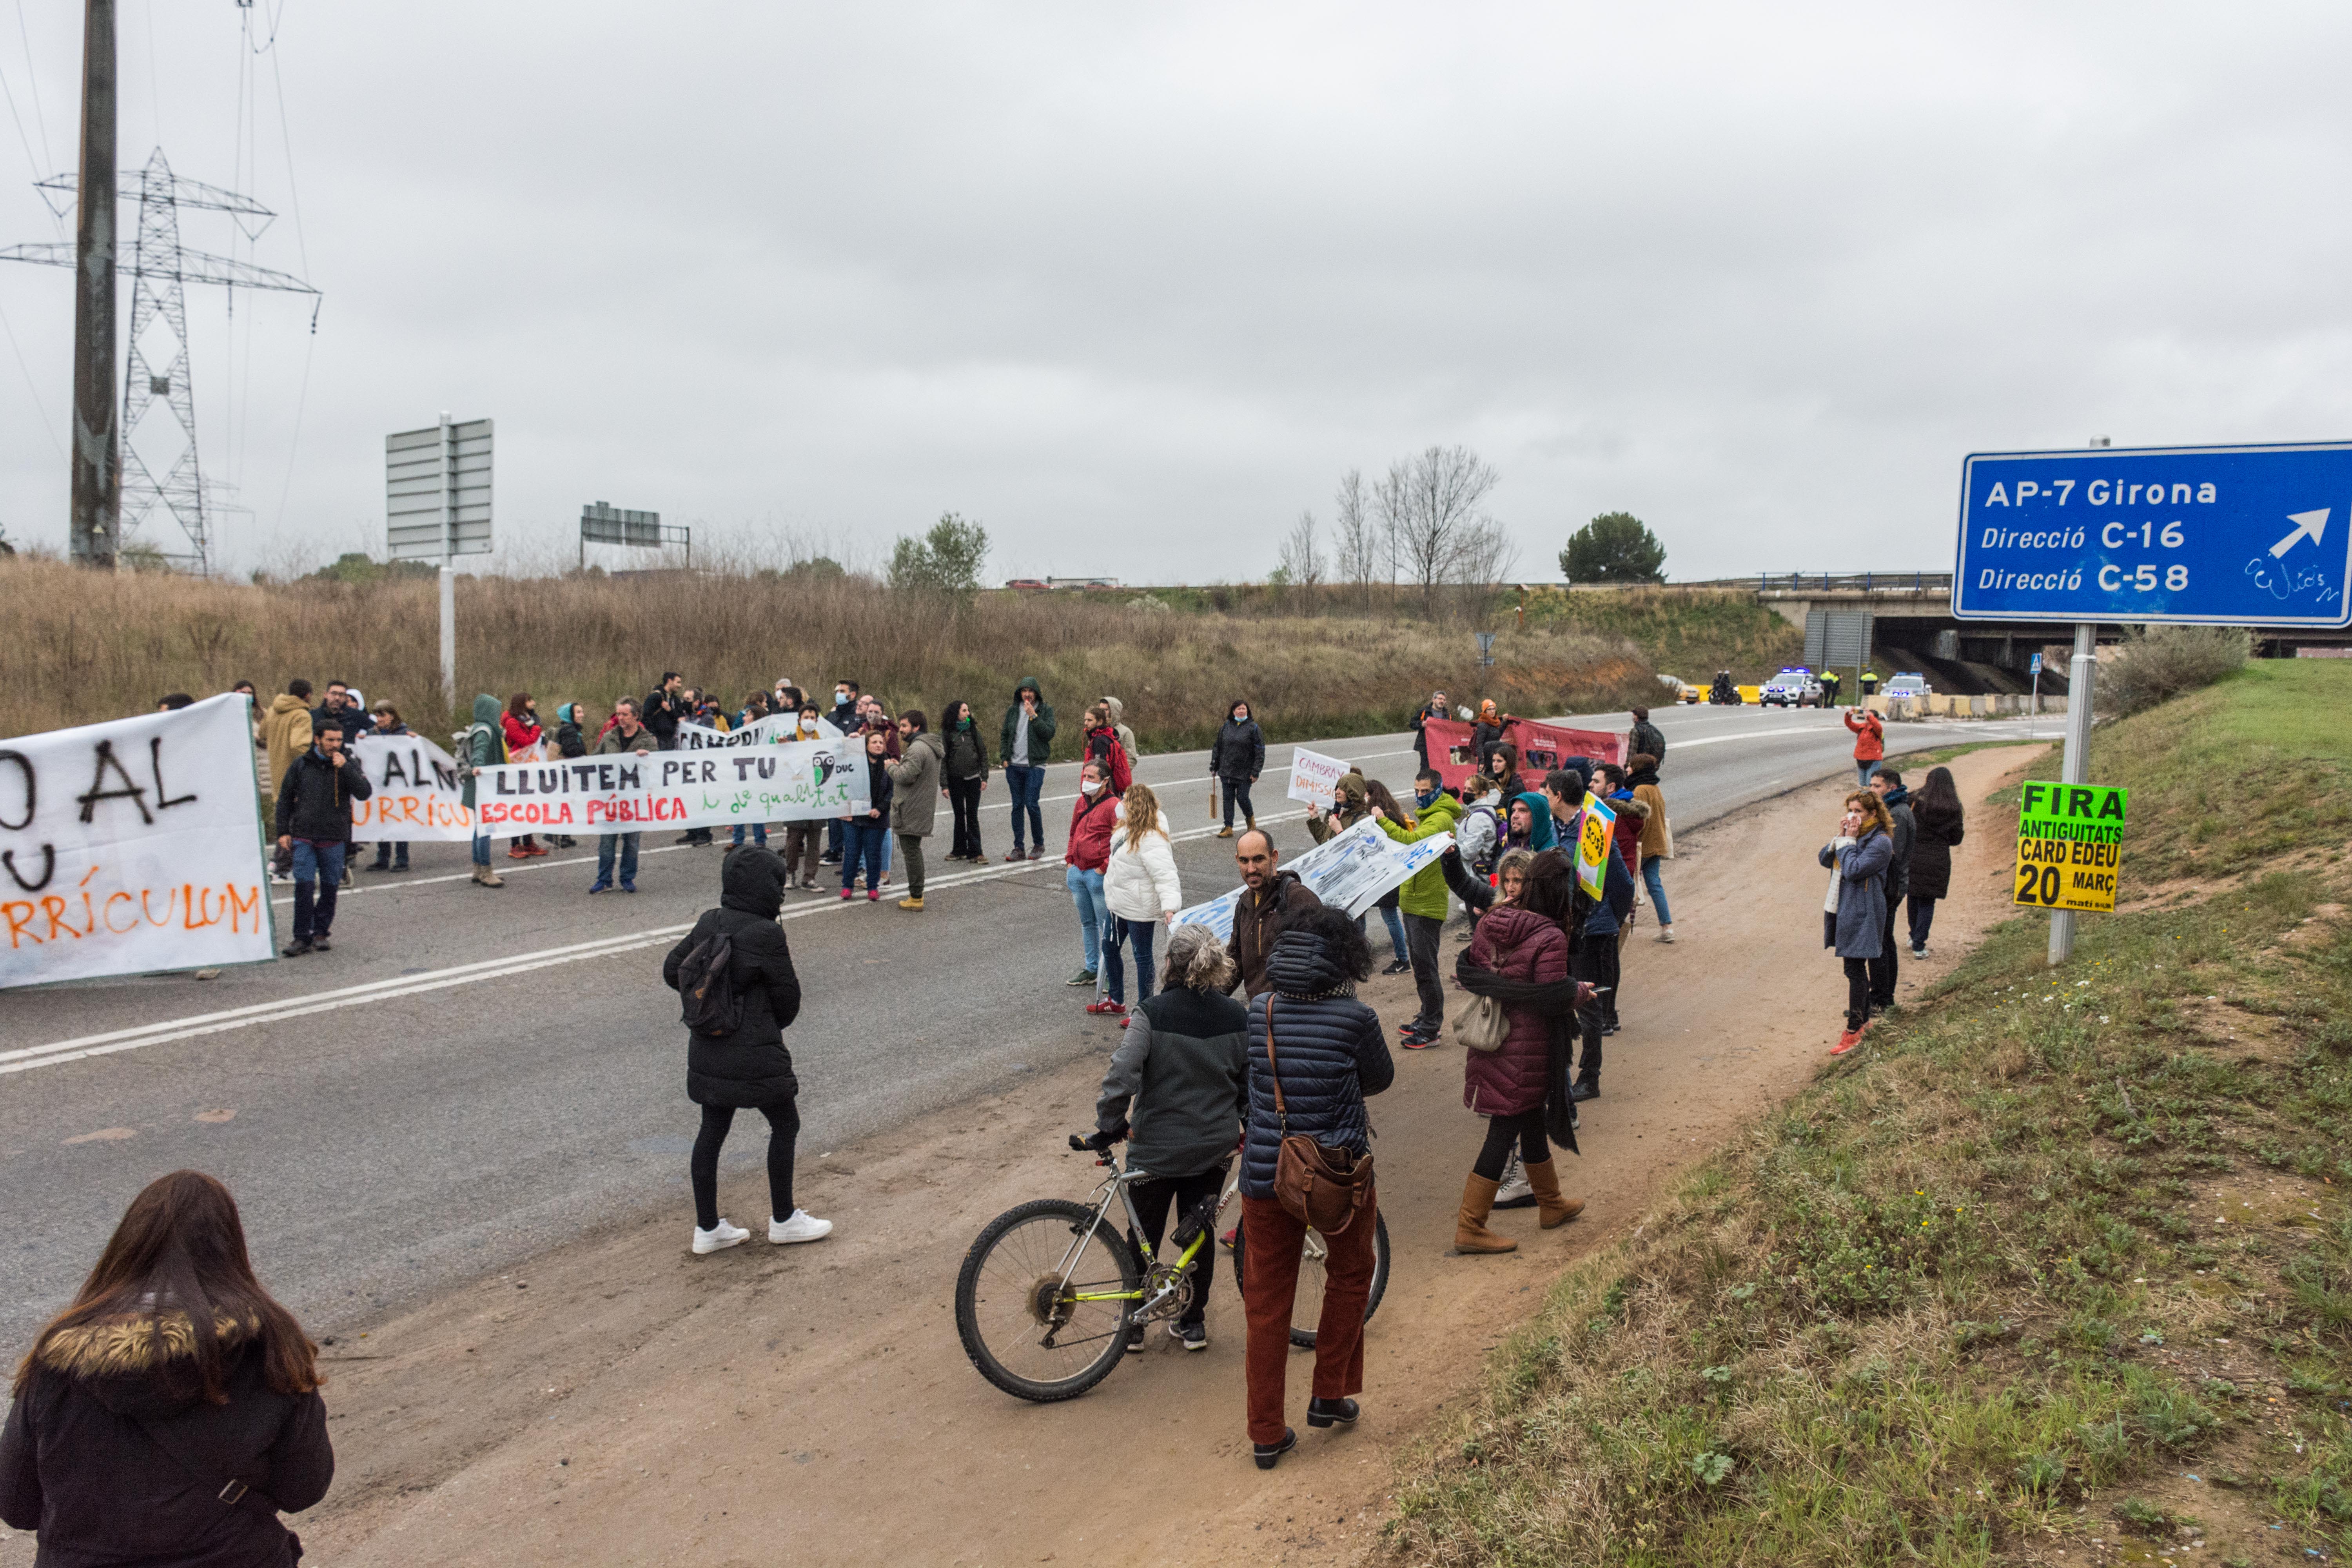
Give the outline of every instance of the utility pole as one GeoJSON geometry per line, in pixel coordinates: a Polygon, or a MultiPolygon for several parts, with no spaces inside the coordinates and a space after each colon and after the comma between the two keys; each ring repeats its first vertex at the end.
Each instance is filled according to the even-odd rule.
{"type": "Polygon", "coordinates": [[[69,553],[79,563],[111,572],[116,567],[120,513],[120,443],[115,389],[116,119],[116,52],[114,0],[86,0],[83,83],[75,258],[76,288],[69,553]]]}
{"type": "MultiPolygon", "coordinates": [[[[2091,736],[2096,669],[2096,623],[2076,623],[2070,671],[2061,783],[2071,784],[2087,784],[2089,742],[2091,736]]],[[[2053,967],[2066,963],[2072,956],[2077,915],[2069,909],[2052,910],[2046,963],[2053,967]]]]}

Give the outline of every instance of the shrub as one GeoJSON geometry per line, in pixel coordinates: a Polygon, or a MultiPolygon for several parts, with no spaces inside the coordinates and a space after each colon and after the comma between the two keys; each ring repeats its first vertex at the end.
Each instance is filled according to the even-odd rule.
{"type": "Polygon", "coordinates": [[[2147,710],[2189,691],[2208,686],[2243,667],[2251,653],[2251,637],[2244,629],[2229,627],[2162,626],[2134,633],[2099,674],[2097,700],[2099,710],[2119,718],[2147,710]]]}

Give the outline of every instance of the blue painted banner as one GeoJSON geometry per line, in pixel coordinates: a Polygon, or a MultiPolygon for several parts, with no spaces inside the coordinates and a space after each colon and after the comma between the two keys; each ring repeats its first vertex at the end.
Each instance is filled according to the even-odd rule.
{"type": "Polygon", "coordinates": [[[1952,612],[1960,619],[2178,623],[2340,627],[2352,624],[2346,586],[2352,571],[2352,442],[2276,446],[1976,453],[1965,460],[1952,612]]]}

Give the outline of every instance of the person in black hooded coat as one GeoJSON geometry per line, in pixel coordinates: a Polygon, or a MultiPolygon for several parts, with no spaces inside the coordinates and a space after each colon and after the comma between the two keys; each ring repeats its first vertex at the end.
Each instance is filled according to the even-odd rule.
{"type": "MultiPolygon", "coordinates": [[[[1355,996],[1355,985],[1370,974],[1371,956],[1362,934],[1344,910],[1319,906],[1295,917],[1277,936],[1265,968],[1271,989],[1248,1002],[1249,1086],[1240,1186],[1243,1203],[1241,1279],[1247,1320],[1247,1423],[1258,1467],[1269,1469],[1296,1439],[1284,1421],[1285,1373],[1290,1353],[1288,1334],[1306,1227],[1274,1196],[1280,1142],[1298,1134],[1362,1158],[1370,1153],[1370,1131],[1364,1100],[1390,1088],[1395,1068],[1377,1013],[1355,996]]],[[[1314,1427],[1353,1423],[1359,1411],[1350,1396],[1363,1387],[1363,1321],[1374,1267],[1377,1194],[1339,1235],[1327,1237],[1326,1275],[1307,1419],[1314,1427]]]]}
{"type": "Polygon", "coordinates": [[[750,1236],[718,1215],[717,1161],[738,1109],[759,1109],[772,1126],[767,1163],[772,1198],[769,1240],[778,1243],[819,1240],[832,1226],[795,1208],[793,1196],[794,1145],[799,1129],[796,1076],[782,1034],[798,1015],[803,995],[778,920],[789,872],[782,858],[761,846],[731,847],[722,862],[720,907],[707,910],[663,962],[663,979],[676,991],[688,957],[707,940],[724,935],[732,948],[728,976],[742,1005],[739,1026],[727,1037],[688,1035],[688,1097],[702,1108],[702,1122],[689,1162],[698,1219],[692,1250],[702,1255],[736,1245],[750,1236]]]}

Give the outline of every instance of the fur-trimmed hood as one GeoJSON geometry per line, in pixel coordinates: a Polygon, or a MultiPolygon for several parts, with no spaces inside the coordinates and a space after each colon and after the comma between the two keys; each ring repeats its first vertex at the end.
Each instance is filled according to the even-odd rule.
{"type": "MultiPolygon", "coordinates": [[[[163,1414],[184,1407],[198,1399],[195,1326],[187,1312],[176,1309],[109,1318],[68,1327],[48,1337],[37,1352],[37,1365],[79,1381],[100,1403],[121,1414],[163,1414]]],[[[228,1313],[216,1313],[213,1321],[226,1358],[231,1362],[259,1335],[258,1319],[239,1320],[228,1313]]]]}

